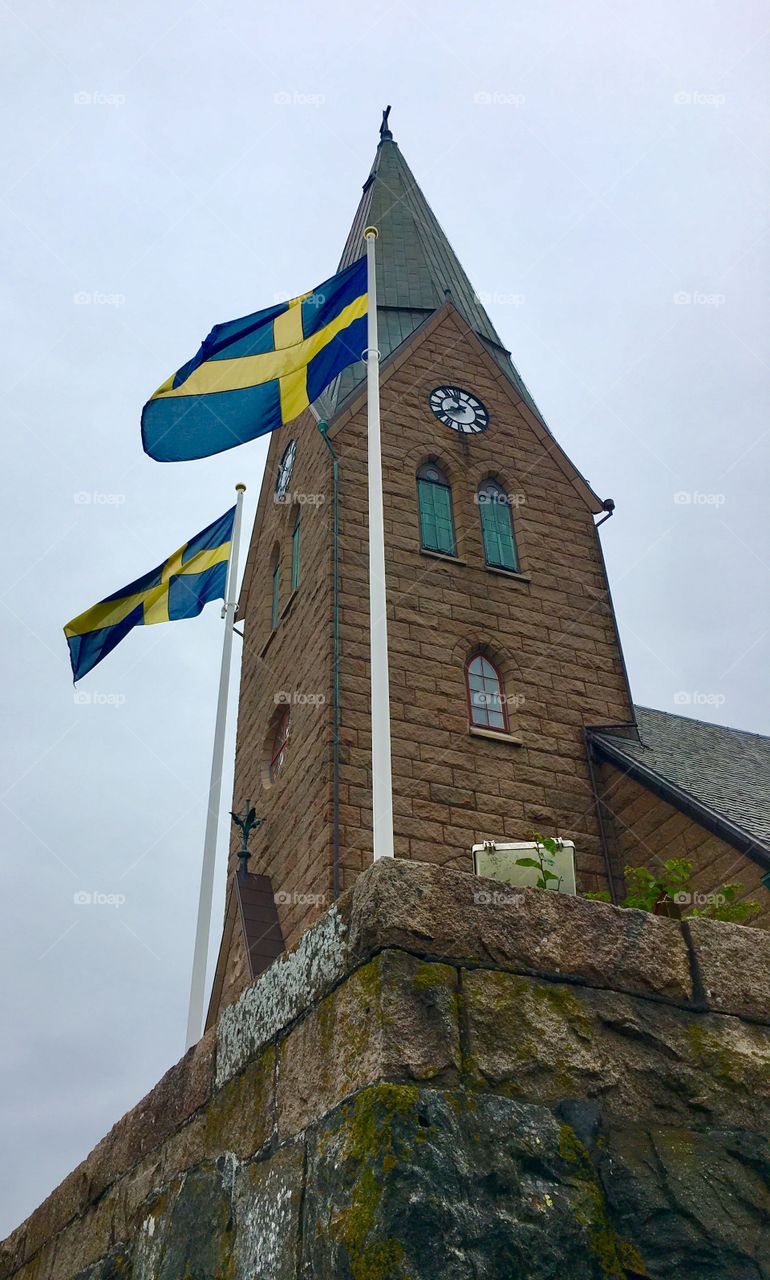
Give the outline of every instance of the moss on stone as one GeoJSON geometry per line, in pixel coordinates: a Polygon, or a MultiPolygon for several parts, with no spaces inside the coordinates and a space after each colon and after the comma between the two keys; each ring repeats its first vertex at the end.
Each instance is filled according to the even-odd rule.
{"type": "Polygon", "coordinates": [[[384,1189],[384,1176],[409,1156],[411,1145],[425,1140],[418,1116],[419,1091],[416,1086],[383,1084],[364,1091],[345,1110],[342,1121],[345,1132],[343,1158],[356,1164],[356,1172],[351,1188],[350,1206],[339,1213],[333,1227],[346,1252],[353,1280],[392,1280],[399,1276],[405,1276],[403,1247],[397,1239],[376,1238],[379,1211],[384,1189]]]}
{"type": "Polygon", "coordinates": [[[588,1234],[592,1251],[601,1269],[602,1280],[625,1280],[627,1268],[631,1266],[639,1274],[646,1275],[646,1266],[635,1246],[619,1238],[609,1219],[605,1196],[588,1151],[570,1126],[563,1123],[560,1127],[560,1154],[570,1169],[570,1183],[579,1193],[579,1202],[572,1207],[576,1221],[588,1234]]]}
{"type": "Polygon", "coordinates": [[[691,1022],[687,1029],[688,1041],[697,1064],[704,1067],[724,1085],[733,1086],[740,1083],[740,1072],[737,1056],[731,1053],[726,1044],[715,1035],[709,1032],[699,1023],[691,1022]]]}

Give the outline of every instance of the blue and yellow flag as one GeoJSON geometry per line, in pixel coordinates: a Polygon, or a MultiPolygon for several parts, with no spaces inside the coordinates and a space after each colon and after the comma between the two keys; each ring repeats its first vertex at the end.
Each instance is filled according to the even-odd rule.
{"type": "Polygon", "coordinates": [[[78,680],[96,665],[135,627],[197,616],[208,601],[224,598],[235,511],[234,507],[198,534],[172,555],[159,567],[105,599],[66,624],[64,631],[69,647],[74,680],[78,680]]]}
{"type": "Polygon", "coordinates": [[[158,461],[180,461],[207,457],[273,431],[303,413],[342,369],[362,358],[366,346],[367,286],[366,257],[362,258],[309,293],[235,321],[215,326],[194,358],[168,379],[145,405],[142,414],[142,439],[145,452],[158,461]]]}

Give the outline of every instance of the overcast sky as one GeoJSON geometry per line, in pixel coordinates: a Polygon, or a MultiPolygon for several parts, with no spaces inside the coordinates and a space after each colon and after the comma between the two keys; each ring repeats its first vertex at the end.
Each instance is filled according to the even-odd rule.
{"type": "MultiPolygon", "coordinates": [[[[247,525],[253,516],[266,450],[260,442],[207,461],[164,468],[141,454],[138,417],[145,398],[195,350],[211,326],[307,289],[333,272],[375,150],[381,108],[391,101],[393,132],[554,433],[600,495],[615,498],[617,514],[601,531],[636,701],[767,734],[768,609],[768,6],[745,1],[528,2],[238,3],[133,0],[131,5],[10,0],[2,8],[3,154],[0,213],[3,253],[3,604],[2,975],[0,1236],[21,1220],[182,1053],[221,636],[215,605],[195,622],[137,630],[80,686],[89,700],[74,699],[62,623],[152,567],[231,504],[236,481],[247,482],[247,525]],[[121,905],[76,905],[78,891],[122,897],[121,905]]],[[[213,945],[218,944],[224,867],[220,867],[213,945]]]]}

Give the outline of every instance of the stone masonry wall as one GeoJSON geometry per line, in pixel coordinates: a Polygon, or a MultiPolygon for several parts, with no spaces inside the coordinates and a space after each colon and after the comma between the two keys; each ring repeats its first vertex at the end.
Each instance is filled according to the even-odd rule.
{"type": "MultiPolygon", "coordinates": [[[[633,720],[591,511],[554,455],[553,441],[538,437],[505,376],[450,307],[394,359],[382,381],[381,404],[396,856],[471,870],[471,846],[485,839],[528,840],[534,829],[575,839],[578,880],[584,890],[606,886],[582,731],[585,724],[624,724],[633,720]],[[415,471],[428,458],[437,459],[451,483],[458,557],[456,561],[421,551],[415,471]],[[482,645],[502,671],[511,725],[509,739],[469,732],[464,670],[467,656],[482,645]],[[493,476],[516,501],[513,516],[521,573],[517,575],[485,567],[476,493],[481,480],[493,476]],[[431,390],[440,383],[459,384],[478,393],[490,411],[490,429],[469,439],[447,428],[432,416],[426,403],[431,390]]],[[[370,721],[368,711],[368,601],[366,405],[333,429],[345,486],[341,520],[343,543],[342,606],[342,847],[347,887],[371,858],[370,721]]]]}
{"type": "Polygon", "coordinates": [[[623,893],[623,870],[626,865],[656,867],[668,858],[686,858],[692,862],[694,869],[692,884],[694,892],[709,895],[725,883],[739,881],[745,886],[740,898],[750,898],[761,903],[764,910],[751,922],[763,928],[770,928],[770,897],[761,879],[763,869],[747,857],[642,786],[615,766],[603,761],[599,770],[599,790],[609,814],[608,835],[618,885],[623,893]]]}
{"type": "MultiPolygon", "coordinates": [[[[248,585],[238,718],[233,806],[240,811],[249,799],[266,822],[252,833],[250,871],[271,876],[284,937],[291,945],[332,898],[331,841],[332,774],[331,769],[331,462],[311,415],[272,435],[247,573],[248,585]],[[265,778],[273,722],[284,704],[290,707],[290,740],[282,769],[273,786],[267,786],[265,778]],[[298,444],[286,504],[274,501],[277,464],[292,437],[298,444]],[[280,622],[275,631],[271,627],[272,556],[279,547],[281,562],[280,622]],[[301,512],[299,588],[291,593],[291,536],[297,510],[301,512]]],[[[235,871],[238,840],[233,836],[229,871],[235,871]]]]}
{"type": "MultiPolygon", "coordinates": [[[[384,370],[381,393],[396,856],[471,870],[471,846],[485,839],[530,839],[533,829],[574,839],[580,888],[604,888],[604,867],[582,733],[583,724],[627,724],[632,716],[592,514],[555,452],[552,439],[536,432],[509,382],[451,307],[443,308],[384,370]],[[415,472],[427,457],[437,457],[452,483],[458,559],[435,557],[420,550],[415,472]],[[511,736],[469,733],[464,672],[466,656],[482,644],[502,670],[511,720],[511,736]],[[484,565],[476,490],[491,475],[518,500],[513,512],[522,573],[491,570],[484,565]],[[440,382],[460,383],[480,394],[490,411],[490,430],[468,441],[437,422],[427,407],[428,393],[440,382]]],[[[310,415],[273,435],[248,567],[234,806],[253,800],[266,823],[253,835],[251,870],[272,876],[284,936],[291,946],[331,896],[331,470],[328,456],[310,415]],[[289,490],[293,496],[319,495],[323,502],[302,504],[301,585],[289,598],[290,535],[297,504],[282,507],[273,501],[277,464],[292,435],[299,446],[289,490]],[[285,766],[274,787],[263,786],[268,735],[279,692],[295,700],[285,766]],[[283,559],[281,621],[273,633],[270,618],[271,567],[276,545],[283,559]]],[[[363,401],[336,419],[330,436],[340,458],[341,618],[341,852],[343,888],[349,888],[371,859],[366,406],[363,401]]]]}
{"type": "Polygon", "coordinates": [[[398,860],[378,863],[222,1016],[218,1025],[126,1116],[37,1211],[0,1246],[0,1280],[450,1280],[604,1280],[643,1276],[680,1280],[755,1280],[770,1276],[770,1146],[766,1132],[770,1081],[770,938],[761,930],[701,921],[688,924],[536,890],[517,891],[444,868],[398,860]]]}

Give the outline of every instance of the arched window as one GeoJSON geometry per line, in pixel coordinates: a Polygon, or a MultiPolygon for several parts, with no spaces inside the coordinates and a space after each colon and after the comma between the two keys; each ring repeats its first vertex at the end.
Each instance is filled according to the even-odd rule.
{"type": "Polygon", "coordinates": [[[456,555],[456,546],[452,508],[451,489],[446,475],[434,461],[428,461],[417,470],[417,481],[421,544],[424,549],[440,552],[452,556],[456,555]]]}
{"type": "Polygon", "coordinates": [[[508,723],[501,676],[494,664],[484,654],[478,653],[470,658],[466,665],[466,681],[470,722],[472,726],[502,731],[508,731],[508,723]]]}
{"type": "Polygon", "coordinates": [[[485,562],[489,566],[502,568],[517,572],[519,568],[513,529],[510,498],[495,480],[487,479],[479,487],[477,497],[479,506],[485,562]]]}
{"type": "Polygon", "coordinates": [[[286,747],[289,739],[290,717],[290,711],[287,706],[281,713],[276,722],[270,750],[270,757],[268,767],[269,779],[271,783],[275,781],[282,768],[284,763],[286,747]]]}
{"type": "Polygon", "coordinates": [[[300,530],[301,508],[298,506],[294,523],[292,535],[291,583],[291,592],[295,591],[298,587],[300,574],[300,530]]]}

